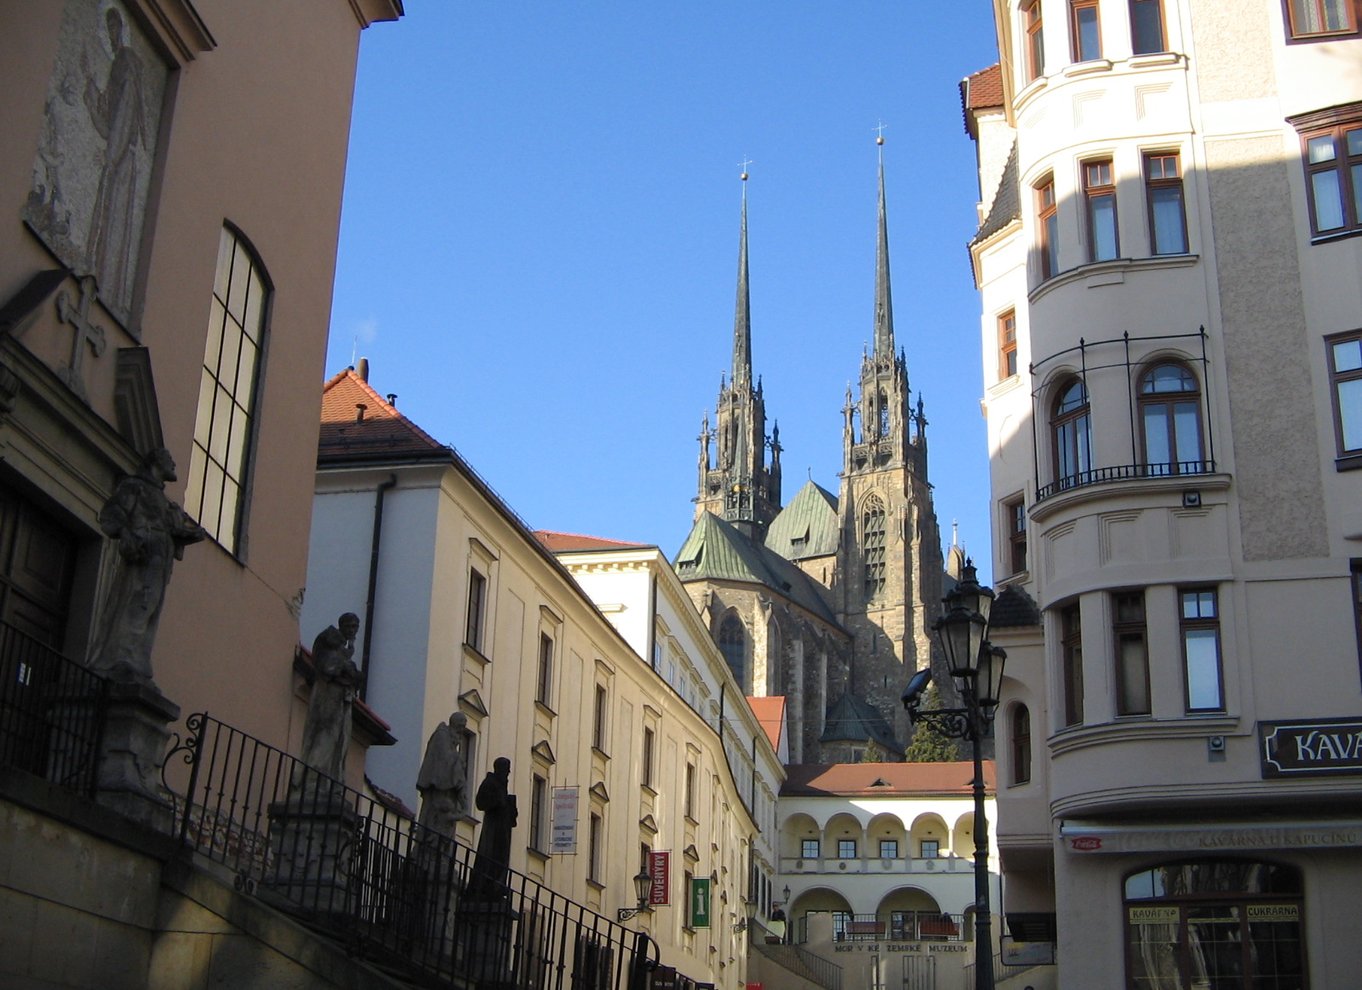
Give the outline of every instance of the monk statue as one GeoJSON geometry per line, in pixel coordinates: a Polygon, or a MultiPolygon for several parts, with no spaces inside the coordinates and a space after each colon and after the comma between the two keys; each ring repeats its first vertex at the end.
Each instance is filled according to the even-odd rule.
{"type": "Polygon", "coordinates": [[[437,834],[452,837],[455,821],[466,811],[466,758],[464,750],[464,736],[467,719],[461,712],[454,712],[447,721],[440,723],[430,737],[418,775],[417,789],[422,797],[418,823],[437,834]]]}
{"type": "Polygon", "coordinates": [[[488,773],[477,791],[475,801],[477,809],[484,813],[470,885],[470,896],[490,900],[505,896],[510,856],[512,831],[517,822],[518,814],[515,796],[507,792],[511,763],[507,757],[498,757],[494,762],[494,770],[488,773]]]}
{"type": "Polygon", "coordinates": [[[313,645],[314,676],[304,728],[301,759],[310,769],[343,783],[351,730],[353,704],[361,674],[353,660],[354,642],[361,621],[356,614],[347,612],[340,616],[336,625],[328,627],[318,634],[313,645]]]}
{"type": "Polygon", "coordinates": [[[102,531],[117,543],[118,553],[114,575],[104,602],[100,631],[89,663],[92,669],[118,681],[152,683],[151,654],[174,561],[182,559],[185,546],[204,540],[208,533],[165,495],[165,484],[176,480],[176,467],[168,450],[159,447],[145,454],[136,473],[121,479],[98,516],[102,531]]]}

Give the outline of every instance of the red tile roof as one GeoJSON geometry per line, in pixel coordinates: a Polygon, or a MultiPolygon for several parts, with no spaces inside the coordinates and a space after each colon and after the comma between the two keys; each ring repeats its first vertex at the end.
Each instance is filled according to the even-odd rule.
{"type": "Polygon", "coordinates": [[[756,697],[748,696],[748,703],[777,753],[780,751],[780,741],[784,726],[786,703],[784,696],[756,697]]]}
{"type": "Polygon", "coordinates": [[[573,534],[544,530],[535,530],[533,535],[545,547],[552,552],[581,552],[599,550],[640,549],[652,546],[648,544],[642,544],[577,534],[573,534]]]}
{"type": "Polygon", "coordinates": [[[970,110],[999,107],[1003,104],[1002,76],[999,63],[967,76],[965,90],[966,102],[965,109],[970,110]]]}
{"type": "MultiPolygon", "coordinates": [[[[826,795],[849,796],[899,796],[913,794],[970,794],[973,777],[973,763],[961,761],[942,763],[873,763],[792,765],[787,768],[787,778],[781,790],[781,796],[807,796],[826,795]]],[[[995,763],[985,760],[983,767],[986,791],[995,791],[995,763]]]]}
{"type": "Polygon", "coordinates": [[[450,451],[397,411],[395,407],[376,392],[352,369],[346,369],[329,380],[324,385],[319,442],[319,462],[438,455],[447,456],[450,451]]]}

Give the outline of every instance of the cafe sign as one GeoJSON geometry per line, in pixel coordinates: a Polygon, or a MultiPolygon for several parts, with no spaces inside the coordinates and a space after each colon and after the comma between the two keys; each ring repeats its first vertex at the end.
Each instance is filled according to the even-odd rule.
{"type": "Polygon", "coordinates": [[[1362,718],[1259,723],[1261,768],[1263,778],[1282,778],[1308,776],[1362,774],[1362,718]]]}

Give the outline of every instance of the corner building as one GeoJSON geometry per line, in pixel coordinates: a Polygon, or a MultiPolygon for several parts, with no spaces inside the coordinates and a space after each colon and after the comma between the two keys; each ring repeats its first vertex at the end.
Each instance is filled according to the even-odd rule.
{"type": "Polygon", "coordinates": [[[1362,7],[1339,0],[995,0],[1000,61],[961,84],[967,130],[978,146],[981,225],[969,248],[982,303],[981,331],[994,513],[994,576],[1037,606],[1036,621],[995,630],[993,640],[1010,651],[998,724],[1000,846],[1009,934],[1022,941],[1055,941],[1059,987],[1341,987],[1357,985],[1362,949],[1352,930],[1353,892],[1362,878],[1362,782],[1359,600],[1362,596],[1362,154],[1362,7]]]}

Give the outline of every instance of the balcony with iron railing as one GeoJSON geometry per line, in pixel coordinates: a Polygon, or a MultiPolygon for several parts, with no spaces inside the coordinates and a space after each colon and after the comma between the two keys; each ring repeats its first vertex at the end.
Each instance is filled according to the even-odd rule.
{"type": "Polygon", "coordinates": [[[1040,502],[1059,494],[1091,486],[1136,480],[1156,479],[1174,481],[1190,477],[1214,474],[1217,466],[1213,460],[1192,460],[1166,463],[1141,463],[1083,470],[1058,479],[1037,489],[1036,502],[1040,502]]]}

